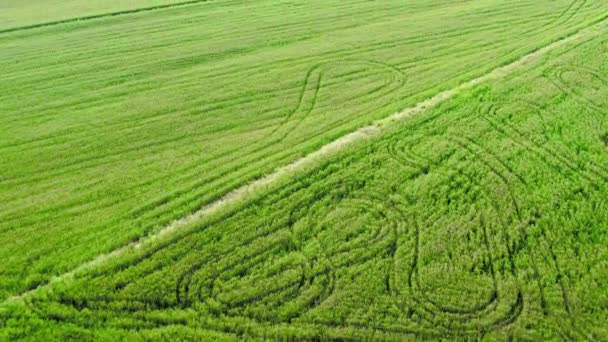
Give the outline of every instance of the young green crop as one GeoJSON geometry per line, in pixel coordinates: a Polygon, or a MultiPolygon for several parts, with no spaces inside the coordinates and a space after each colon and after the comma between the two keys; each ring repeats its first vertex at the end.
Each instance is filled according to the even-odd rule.
{"type": "MultiPolygon", "coordinates": [[[[546,0],[540,1],[413,1],[304,1],[216,1],[0,33],[0,57],[2,61],[0,161],[0,299],[17,295],[102,254],[144,237],[235,188],[288,163],[357,128],[384,117],[429,96],[480,75],[592,23],[603,16],[608,5],[599,1],[546,0]]],[[[115,2],[87,2],[92,10],[66,6],[61,17],[39,11],[36,23],[125,10],[115,2]]],[[[25,6],[4,11],[18,19],[27,16],[25,6]]],[[[144,7],[161,2],[138,1],[144,7]]]]}
{"type": "Polygon", "coordinates": [[[6,307],[0,318],[5,337],[85,338],[258,339],[448,339],[608,340],[608,286],[608,231],[608,150],[603,140],[608,122],[608,40],[600,34],[596,39],[570,43],[504,80],[487,82],[403,123],[372,142],[355,146],[307,173],[277,185],[234,210],[200,222],[190,229],[146,245],[6,307]]]}
{"type": "Polygon", "coordinates": [[[204,1],[200,0],[132,0],[128,2],[115,0],[93,1],[69,0],[32,0],[25,2],[17,0],[4,0],[0,6],[0,33],[19,31],[39,27],[56,25],[68,22],[80,21],[93,18],[114,16],[133,13],[139,11],[160,9],[172,6],[181,6],[204,1]]]}

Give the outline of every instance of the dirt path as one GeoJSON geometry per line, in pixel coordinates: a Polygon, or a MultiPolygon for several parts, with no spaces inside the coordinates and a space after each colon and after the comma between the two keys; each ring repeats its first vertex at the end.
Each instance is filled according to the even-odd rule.
{"type": "Polygon", "coordinates": [[[322,160],[335,155],[347,147],[359,142],[378,136],[385,129],[401,121],[431,108],[463,91],[486,81],[500,79],[534,62],[547,53],[571,42],[581,42],[605,32],[607,16],[593,25],[526,55],[511,63],[493,70],[487,74],[464,83],[452,89],[437,94],[430,98],[376,122],[369,126],[361,128],[326,145],[316,151],[274,171],[248,184],[242,186],[228,193],[221,198],[203,207],[194,213],[176,220],[156,233],[148,236],[138,241],[119,248],[107,254],[100,255],[94,259],[79,266],[71,271],[55,277],[47,284],[8,299],[1,305],[20,300],[36,291],[49,286],[57,282],[68,280],[81,271],[92,268],[108,260],[121,255],[130,250],[138,249],[143,245],[168,236],[204,217],[211,215],[248,199],[255,194],[287,177],[292,176],[298,172],[303,172],[317,164],[322,160]]]}

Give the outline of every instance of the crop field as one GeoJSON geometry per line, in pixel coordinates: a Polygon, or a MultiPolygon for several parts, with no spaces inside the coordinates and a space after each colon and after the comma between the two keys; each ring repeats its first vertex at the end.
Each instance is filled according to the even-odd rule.
{"type": "Polygon", "coordinates": [[[32,1],[26,5],[10,0],[0,6],[0,54],[3,64],[0,89],[0,339],[228,339],[368,340],[441,339],[608,340],[608,65],[608,2],[583,0],[233,1],[32,1]]]}

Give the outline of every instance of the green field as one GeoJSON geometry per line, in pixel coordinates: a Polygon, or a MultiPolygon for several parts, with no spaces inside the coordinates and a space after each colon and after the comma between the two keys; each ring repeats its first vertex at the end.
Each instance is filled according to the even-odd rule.
{"type": "Polygon", "coordinates": [[[10,0],[0,6],[0,54],[3,64],[0,88],[0,277],[0,339],[327,339],[455,339],[608,340],[608,45],[608,2],[583,0],[367,1],[217,1],[179,3],[175,1],[33,1],[26,5],[10,0]],[[349,145],[331,143],[355,130],[349,145]]]}

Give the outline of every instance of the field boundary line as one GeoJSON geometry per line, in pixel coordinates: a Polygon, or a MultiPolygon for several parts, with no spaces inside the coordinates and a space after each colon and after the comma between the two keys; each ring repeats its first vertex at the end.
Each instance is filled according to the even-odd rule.
{"type": "Polygon", "coordinates": [[[70,18],[53,21],[44,22],[40,23],[3,29],[0,29],[0,34],[10,33],[15,32],[60,25],[82,21],[118,16],[133,14],[150,11],[166,9],[196,4],[210,1],[212,0],[189,0],[185,1],[167,4],[144,7],[130,9],[117,11],[70,18]]]}
{"type": "Polygon", "coordinates": [[[432,108],[465,90],[470,89],[483,82],[500,79],[522,68],[535,62],[544,55],[560,47],[575,41],[582,41],[593,38],[605,31],[608,14],[588,26],[559,39],[519,58],[512,62],[496,68],[481,76],[465,82],[451,89],[440,92],[433,96],[412,106],[345,135],[323,146],[319,149],[286,165],[277,168],[272,172],[239,187],[227,193],[223,196],[203,206],[195,212],[177,219],[157,232],[144,237],[137,241],[129,243],[108,253],[99,255],[93,259],[82,264],[70,271],[54,277],[47,283],[25,292],[8,298],[2,302],[0,306],[21,300],[39,290],[49,287],[55,283],[70,279],[77,273],[94,267],[107,261],[160,239],[165,238],[205,217],[211,216],[218,213],[223,209],[229,209],[229,206],[244,202],[259,191],[276,184],[286,177],[293,176],[300,172],[304,172],[309,168],[359,142],[379,136],[384,130],[408,118],[432,108]]]}

